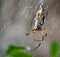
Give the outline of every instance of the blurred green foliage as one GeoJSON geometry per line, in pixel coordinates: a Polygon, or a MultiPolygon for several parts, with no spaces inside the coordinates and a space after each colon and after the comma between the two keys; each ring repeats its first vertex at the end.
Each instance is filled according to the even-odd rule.
{"type": "Polygon", "coordinates": [[[50,48],[50,56],[53,57],[58,57],[58,55],[60,51],[60,44],[56,41],[52,41],[49,48],[50,48]]]}
{"type": "Polygon", "coordinates": [[[6,49],[5,56],[3,57],[31,57],[33,56],[25,51],[27,49],[23,46],[19,46],[13,45],[9,45],[7,51],[6,49]]]}

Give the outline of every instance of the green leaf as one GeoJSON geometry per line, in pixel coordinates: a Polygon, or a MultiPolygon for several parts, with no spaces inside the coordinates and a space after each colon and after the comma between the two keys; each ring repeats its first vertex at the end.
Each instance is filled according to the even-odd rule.
{"type": "Polygon", "coordinates": [[[59,43],[56,41],[52,41],[50,45],[50,56],[53,57],[57,57],[60,49],[59,43]]]}
{"type": "Polygon", "coordinates": [[[10,45],[9,46],[5,53],[7,56],[5,57],[9,56],[10,57],[32,57],[32,55],[31,55],[24,50],[27,49],[23,46],[10,45]]]}

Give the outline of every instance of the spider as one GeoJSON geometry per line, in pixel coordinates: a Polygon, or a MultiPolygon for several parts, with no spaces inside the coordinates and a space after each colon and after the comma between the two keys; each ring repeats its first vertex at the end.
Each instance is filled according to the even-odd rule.
{"type": "Polygon", "coordinates": [[[33,27],[31,31],[27,33],[26,34],[27,37],[29,35],[35,33],[38,31],[41,31],[42,35],[42,40],[38,40],[34,39],[34,41],[40,41],[39,45],[35,48],[32,50],[31,51],[35,50],[36,49],[40,46],[42,41],[44,41],[46,36],[47,36],[47,32],[46,34],[45,29],[43,26],[46,21],[46,18],[48,14],[48,9],[45,9],[43,6],[43,4],[40,4],[39,9],[36,13],[36,16],[33,20],[33,24],[32,22],[33,27]]]}

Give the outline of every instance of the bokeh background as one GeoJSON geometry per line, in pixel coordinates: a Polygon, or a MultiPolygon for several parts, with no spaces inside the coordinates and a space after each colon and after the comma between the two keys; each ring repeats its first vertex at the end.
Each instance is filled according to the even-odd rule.
{"type": "MultiPolygon", "coordinates": [[[[9,44],[22,45],[28,47],[28,46],[32,49],[36,47],[39,43],[40,42],[34,42],[33,39],[41,39],[41,32],[38,32],[27,37],[26,36],[25,34],[27,34],[25,33],[31,31],[31,26],[32,24],[31,23],[33,19],[35,16],[35,14],[37,10],[37,6],[40,2],[40,0],[0,0],[0,57],[2,57],[6,49],[9,44]]],[[[32,52],[30,53],[34,56],[32,57],[49,57],[49,45],[52,40],[58,40],[56,41],[60,42],[60,0],[42,0],[44,3],[46,7],[47,5],[48,9],[48,14],[47,21],[44,25],[46,33],[47,31],[47,35],[46,39],[39,48],[32,52]]]]}

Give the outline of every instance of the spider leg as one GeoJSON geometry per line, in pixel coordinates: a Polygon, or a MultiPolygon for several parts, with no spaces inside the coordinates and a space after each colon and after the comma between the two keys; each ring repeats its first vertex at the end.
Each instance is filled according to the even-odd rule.
{"type": "Polygon", "coordinates": [[[36,47],[29,52],[31,52],[35,50],[40,47],[41,43],[39,43],[37,47],[36,47]]]}
{"type": "Polygon", "coordinates": [[[26,36],[34,33],[38,31],[35,29],[34,29],[30,32],[26,33],[26,36]]]}
{"type": "Polygon", "coordinates": [[[32,40],[40,42],[41,40],[34,39],[32,40]]]}

